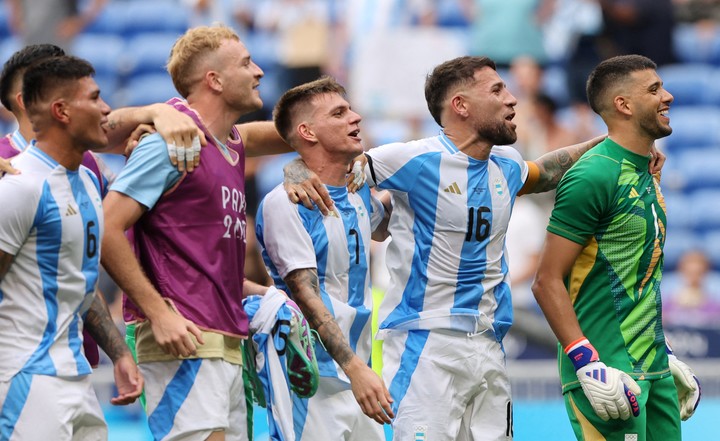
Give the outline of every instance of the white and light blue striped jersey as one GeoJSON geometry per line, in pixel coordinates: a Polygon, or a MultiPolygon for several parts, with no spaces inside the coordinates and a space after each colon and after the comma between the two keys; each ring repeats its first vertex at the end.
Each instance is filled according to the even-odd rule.
{"type": "Polygon", "coordinates": [[[13,166],[23,172],[19,175],[7,175],[0,180],[0,250],[15,256],[7,273],[0,282],[0,359],[0,381],[6,381],[19,372],[70,377],[89,374],[92,370],[82,351],[82,321],[92,301],[99,270],[100,246],[103,228],[102,206],[97,179],[90,170],[82,166],[76,171],[69,171],[34,145],[12,160],[13,166]]]}
{"type": "MultiPolygon", "coordinates": [[[[308,210],[304,206],[290,202],[281,184],[271,191],[260,204],[256,218],[256,231],[262,250],[262,257],[277,287],[292,295],[282,279],[296,269],[317,268],[321,298],[356,353],[365,362],[370,362],[372,297],[370,283],[369,265],[370,235],[384,217],[384,209],[379,201],[371,196],[369,187],[365,186],[354,194],[348,194],[345,187],[328,187],[330,195],[335,202],[336,214],[325,216],[318,210],[308,210]]],[[[316,342],[315,349],[321,377],[334,377],[349,384],[349,379],[320,344],[316,342]]]]}
{"type": "Polygon", "coordinates": [[[369,180],[379,188],[390,190],[393,198],[393,208],[389,228],[392,238],[387,250],[386,260],[391,279],[389,288],[379,310],[380,329],[447,329],[468,332],[481,332],[492,324],[497,339],[501,340],[512,323],[512,310],[507,260],[505,256],[505,236],[515,197],[528,177],[528,167],[518,152],[510,147],[493,147],[489,160],[477,160],[461,152],[442,132],[435,137],[404,143],[395,143],[369,150],[369,180]]]}

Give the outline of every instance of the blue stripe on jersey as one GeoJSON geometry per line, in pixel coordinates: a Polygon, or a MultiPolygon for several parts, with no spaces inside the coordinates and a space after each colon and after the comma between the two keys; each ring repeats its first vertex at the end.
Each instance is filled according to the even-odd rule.
{"type": "MultiPolygon", "coordinates": [[[[441,158],[441,154],[423,155],[421,160],[417,157],[410,161],[401,170],[408,168],[408,165],[415,163],[413,167],[414,180],[419,172],[418,166],[427,164],[423,171],[423,180],[419,184],[428,191],[415,191],[409,194],[409,203],[414,213],[416,218],[413,224],[413,233],[415,240],[415,248],[411,265],[411,274],[418,276],[408,278],[402,298],[408,300],[400,303],[394,311],[390,313],[382,327],[386,327],[399,319],[404,320],[412,316],[419,317],[417,312],[423,310],[426,287],[426,271],[431,250],[436,216],[439,183],[440,177],[439,171],[441,158]],[[423,222],[416,219],[432,219],[432,222],[423,222]]],[[[400,171],[389,178],[386,182],[400,178],[400,171]]]]}
{"type": "MultiPolygon", "coordinates": [[[[371,312],[364,306],[365,298],[365,287],[368,268],[366,252],[361,230],[358,223],[356,208],[345,197],[341,196],[333,199],[341,202],[336,202],[337,209],[342,213],[342,219],[347,240],[348,261],[348,304],[357,310],[349,334],[349,343],[354,353],[357,351],[357,345],[362,332],[371,316],[371,312]]],[[[345,187],[339,190],[329,187],[331,195],[334,193],[347,194],[345,187]]],[[[365,205],[366,211],[365,215],[369,216],[369,208],[365,205]]]]}
{"type": "Polygon", "coordinates": [[[186,399],[194,383],[202,363],[203,359],[188,359],[182,361],[178,369],[172,379],[167,386],[164,393],[155,409],[148,418],[148,424],[154,439],[158,440],[163,438],[169,433],[173,426],[173,422],[177,413],[186,399]]]}
{"type": "Polygon", "coordinates": [[[0,439],[5,440],[11,439],[16,424],[21,414],[29,394],[33,376],[30,374],[20,372],[13,377],[6,395],[0,414],[0,439]]]}
{"type": "MultiPolygon", "coordinates": [[[[78,172],[67,172],[74,198],[79,210],[84,228],[84,249],[82,265],[82,272],[86,282],[85,291],[85,296],[93,295],[99,275],[99,249],[100,243],[99,218],[90,196],[78,172]]],[[[81,352],[82,342],[78,336],[79,314],[77,310],[70,329],[69,343],[78,367],[78,374],[88,374],[92,371],[86,358],[81,352]]],[[[97,179],[94,174],[90,173],[93,183],[99,192],[97,179]]]]}
{"type": "Polygon", "coordinates": [[[20,129],[16,129],[13,133],[11,138],[16,148],[18,148],[20,152],[24,151],[29,145],[29,143],[22,135],[19,130],[20,129]]]}
{"type": "MultiPolygon", "coordinates": [[[[313,221],[319,222],[320,228],[307,227],[316,254],[316,258],[318,277],[319,291],[324,304],[330,313],[334,316],[334,309],[330,298],[327,293],[325,285],[325,276],[328,259],[328,238],[324,227],[322,227],[322,216],[318,216],[317,213],[302,206],[297,207],[301,218],[306,224],[313,221]]],[[[321,376],[337,377],[338,375],[333,359],[318,340],[315,344],[316,357],[318,361],[319,372],[321,376]]]]}
{"type": "MultiPolygon", "coordinates": [[[[429,331],[425,330],[417,330],[413,331],[409,331],[405,344],[405,348],[401,356],[399,367],[402,366],[391,380],[389,391],[393,399],[392,408],[393,412],[397,415],[398,408],[406,393],[411,382],[413,373],[417,367],[419,359],[427,342],[429,335],[429,331]]],[[[427,381],[432,381],[432,379],[427,379],[427,381]]]]}
{"type": "MultiPolygon", "coordinates": [[[[502,282],[494,288],[494,294],[498,305],[495,313],[493,325],[496,338],[500,343],[513,323],[513,311],[511,299],[511,290],[507,283],[502,282]]],[[[505,256],[503,256],[502,263],[502,272],[507,275],[508,267],[505,256]]]]}
{"type": "Polygon", "coordinates": [[[309,407],[309,398],[301,398],[294,394],[292,394],[293,412],[293,417],[294,431],[296,440],[301,440],[304,430],[307,418],[308,411],[309,407]]]}
{"type": "Polygon", "coordinates": [[[32,148],[28,149],[28,152],[39,159],[49,167],[54,168],[59,164],[44,152],[33,145],[32,148]]]}
{"type": "Polygon", "coordinates": [[[489,186],[489,176],[487,161],[478,161],[468,157],[467,183],[468,193],[467,205],[468,209],[468,233],[462,247],[458,271],[453,307],[469,309],[477,312],[483,293],[482,283],[487,266],[487,246],[491,238],[490,231],[493,224],[492,199],[492,192],[489,186]],[[470,191],[471,188],[477,188],[484,189],[484,191],[470,191]]]}
{"type": "Polygon", "coordinates": [[[438,138],[441,143],[448,151],[451,154],[457,153],[459,150],[443,131],[442,130],[438,138]]]}
{"type": "Polygon", "coordinates": [[[524,184],[521,174],[521,169],[519,164],[510,158],[493,155],[491,153],[490,160],[493,162],[501,169],[507,182],[511,198],[511,204],[514,204],[517,194],[524,184]]]}
{"type": "MultiPolygon", "coordinates": [[[[38,209],[33,225],[37,232],[37,261],[40,272],[47,314],[47,323],[40,344],[27,362],[23,370],[28,372],[49,375],[55,375],[56,371],[51,358],[47,356],[48,352],[54,341],[57,330],[57,323],[58,308],[57,297],[58,289],[57,272],[60,249],[62,241],[62,222],[58,206],[50,191],[49,183],[46,181],[43,186],[43,190],[39,205],[46,210],[38,209]],[[37,228],[42,221],[42,228],[37,228]]],[[[31,153],[35,152],[34,148],[31,153]]]]}

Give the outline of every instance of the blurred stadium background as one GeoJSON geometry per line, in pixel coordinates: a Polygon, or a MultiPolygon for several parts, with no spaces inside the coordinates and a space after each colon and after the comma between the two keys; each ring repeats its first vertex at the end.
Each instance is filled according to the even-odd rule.
{"type": "MultiPolygon", "coordinates": [[[[72,52],[93,62],[103,96],[112,107],[141,105],[165,100],[177,94],[163,67],[174,40],[190,26],[220,20],[236,29],[265,74],[260,89],[266,108],[249,117],[266,119],[276,100],[288,85],[323,71],[334,75],[347,85],[351,103],[365,118],[362,125],[366,148],[389,142],[436,134],[439,129],[426,110],[422,89],[425,74],[440,61],[478,51],[478,26],[484,16],[468,13],[467,5],[473,3],[505,21],[535,18],[545,49],[525,71],[519,57],[500,64],[499,71],[521,103],[517,108],[521,126],[528,122],[530,132],[516,144],[529,160],[550,147],[537,145],[537,139],[584,139],[604,132],[602,123],[578,101],[577,77],[584,75],[582,45],[588,41],[601,45],[621,33],[658,32],[647,47],[654,55],[667,36],[668,46],[660,48],[670,55],[657,70],[675,99],[670,112],[673,134],[658,144],[669,157],[662,176],[669,221],[665,251],[664,298],[675,300],[687,286],[679,262],[688,251],[702,252],[710,265],[702,274],[701,299],[665,313],[667,329],[677,354],[692,366],[703,385],[703,400],[695,416],[683,425],[686,440],[717,439],[715,424],[720,411],[720,167],[720,5],[717,0],[639,0],[628,2],[639,5],[635,24],[612,23],[593,0],[555,0],[549,13],[540,18],[541,9],[553,2],[541,0],[210,0],[208,10],[199,10],[197,0],[108,0],[99,16],[74,39],[72,52]],[[545,123],[525,102],[537,104],[540,93],[552,101],[551,123],[545,123]],[[669,27],[661,28],[661,9],[671,4],[669,27]],[[575,138],[551,138],[553,133],[571,133],[575,138]],[[614,26],[614,34],[602,33],[614,26]]],[[[506,344],[515,400],[515,440],[569,440],[573,438],[563,407],[555,365],[555,340],[528,294],[526,282],[517,289],[516,322],[506,344]]],[[[122,408],[105,407],[112,440],[150,440],[143,412],[138,405],[122,408]]],[[[288,156],[249,162],[249,191],[257,188],[257,200],[280,181],[280,170],[288,156]]],[[[12,34],[7,0],[0,7],[0,61],[4,61],[22,45],[20,37],[12,34]]],[[[107,403],[112,392],[112,370],[104,364],[93,375],[102,404],[107,403]]],[[[256,414],[256,439],[264,440],[267,436],[261,408],[256,414]]],[[[535,223],[545,225],[549,198],[533,200],[541,209],[535,223]]],[[[0,119],[3,134],[15,129],[11,119],[0,119]]],[[[374,284],[382,289],[384,282],[381,269],[374,276],[374,284]]],[[[381,246],[376,261],[382,263],[381,246]]]]}

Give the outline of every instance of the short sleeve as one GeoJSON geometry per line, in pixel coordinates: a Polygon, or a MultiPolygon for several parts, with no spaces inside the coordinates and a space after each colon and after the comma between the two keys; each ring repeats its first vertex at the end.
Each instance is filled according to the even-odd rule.
{"type": "Polygon", "coordinates": [[[29,181],[30,174],[25,175],[9,175],[0,179],[0,203],[3,213],[0,217],[0,250],[12,255],[17,254],[29,235],[35,222],[36,216],[41,216],[43,213],[37,213],[42,193],[38,183],[29,181]]]}
{"type": "Polygon", "coordinates": [[[579,162],[567,172],[558,185],[555,204],[547,230],[550,232],[582,245],[586,244],[588,240],[594,233],[610,203],[612,177],[607,176],[609,168],[603,167],[602,159],[597,160],[586,160],[579,162]]]}
{"type": "Polygon", "coordinates": [[[291,272],[297,269],[308,268],[318,268],[313,244],[310,236],[299,213],[300,207],[296,204],[291,203],[282,187],[276,187],[276,189],[270,192],[261,203],[256,229],[259,241],[264,247],[267,255],[277,269],[279,276],[284,279],[291,272]]]}
{"type": "Polygon", "coordinates": [[[111,186],[109,190],[122,193],[137,201],[148,209],[152,208],[163,194],[173,186],[179,180],[182,175],[171,163],[167,152],[167,145],[159,134],[154,134],[144,138],[133,151],[125,166],[111,186]]]}
{"type": "Polygon", "coordinates": [[[424,151],[414,148],[412,144],[394,143],[377,147],[365,152],[368,158],[367,173],[369,184],[378,188],[406,192],[413,188],[425,162],[430,155],[441,153],[424,151]]]}

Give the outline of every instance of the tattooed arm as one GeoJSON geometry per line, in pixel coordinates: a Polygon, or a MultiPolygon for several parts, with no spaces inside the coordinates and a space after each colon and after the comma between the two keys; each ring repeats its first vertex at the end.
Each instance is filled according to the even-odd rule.
{"type": "Polygon", "coordinates": [[[313,329],[317,331],[326,350],[340,366],[350,379],[353,393],[361,408],[365,414],[381,424],[391,422],[390,418],[394,417],[390,404],[392,400],[389,393],[382,380],[353,351],[334,318],[323,302],[320,295],[317,271],[314,267],[291,271],[284,279],[293,297],[313,329]]]}
{"type": "Polygon", "coordinates": [[[300,158],[296,158],[284,166],[284,187],[290,200],[294,203],[301,203],[307,208],[312,210],[316,204],[323,215],[328,215],[334,208],[334,202],[330,196],[327,189],[317,175],[308,168],[304,161],[300,158]]]}
{"type": "Polygon", "coordinates": [[[530,175],[519,194],[537,193],[549,191],[555,189],[562,177],[583,154],[606,138],[602,135],[582,143],[572,145],[554,150],[529,163],[531,170],[530,175]],[[536,169],[535,173],[533,173],[534,166],[536,169]]]}
{"type": "Polygon", "coordinates": [[[111,317],[106,303],[101,293],[97,290],[95,296],[85,320],[85,326],[90,334],[113,362],[115,381],[118,392],[118,396],[111,399],[111,403],[115,405],[123,405],[132,403],[141,394],[143,387],[143,379],[134,361],[129,349],[111,317]]]}

